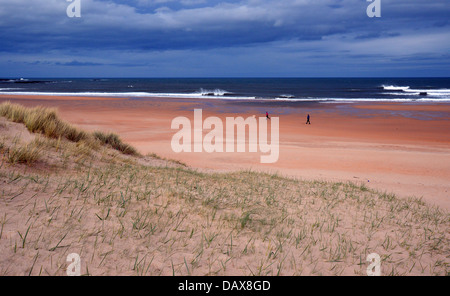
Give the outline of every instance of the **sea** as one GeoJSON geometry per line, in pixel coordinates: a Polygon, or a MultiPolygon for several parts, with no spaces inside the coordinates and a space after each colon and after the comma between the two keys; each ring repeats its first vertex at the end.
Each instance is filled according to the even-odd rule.
{"type": "Polygon", "coordinates": [[[235,100],[242,100],[298,102],[341,103],[364,102],[431,102],[450,103],[450,78],[54,78],[19,78],[0,78],[0,95],[5,95],[91,96],[142,98],[160,97],[235,100]]]}

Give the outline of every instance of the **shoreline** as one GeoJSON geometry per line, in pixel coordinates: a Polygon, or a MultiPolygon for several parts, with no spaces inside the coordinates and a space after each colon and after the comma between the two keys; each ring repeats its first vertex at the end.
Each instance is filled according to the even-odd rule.
{"type": "Polygon", "coordinates": [[[89,131],[97,130],[117,132],[125,142],[135,146],[142,154],[155,153],[162,157],[179,160],[196,169],[216,171],[251,170],[273,173],[300,179],[363,183],[370,188],[394,193],[401,197],[411,196],[422,197],[425,201],[450,210],[450,175],[450,104],[434,103],[407,104],[403,103],[340,103],[326,104],[316,103],[284,104],[264,104],[241,101],[213,99],[167,98],[132,98],[19,96],[1,95],[0,102],[9,101],[29,106],[57,107],[61,118],[89,131]],[[203,117],[216,116],[224,120],[226,116],[237,117],[264,116],[265,112],[280,118],[280,156],[278,162],[271,164],[259,163],[260,153],[193,153],[176,153],[171,150],[170,141],[176,130],[171,130],[171,120],[181,115],[193,120],[193,111],[196,107],[203,109],[203,117]],[[306,113],[311,113],[311,125],[305,126],[306,113]]]}

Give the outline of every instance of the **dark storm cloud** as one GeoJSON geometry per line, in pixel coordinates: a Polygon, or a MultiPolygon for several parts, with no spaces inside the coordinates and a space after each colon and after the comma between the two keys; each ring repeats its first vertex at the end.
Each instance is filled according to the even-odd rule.
{"type": "Polygon", "coordinates": [[[98,66],[102,65],[101,63],[87,62],[80,62],[76,60],[73,60],[73,61],[61,63],[62,62],[56,62],[55,65],[72,66],[98,66]]]}
{"type": "Polygon", "coordinates": [[[250,48],[263,56],[280,54],[280,60],[303,58],[302,52],[329,54],[328,62],[333,63],[332,56],[342,59],[352,56],[376,55],[389,56],[396,58],[424,54],[438,58],[450,49],[448,16],[450,12],[449,0],[382,0],[382,17],[370,19],[366,16],[367,0],[245,0],[212,1],[200,0],[81,0],[81,18],[68,18],[65,11],[69,3],[64,0],[0,0],[0,53],[10,60],[18,59],[43,60],[57,58],[52,65],[64,66],[76,66],[73,61],[85,66],[140,64],[134,57],[139,56],[147,60],[141,64],[154,64],[152,60],[157,53],[166,53],[167,58],[175,52],[182,60],[180,51],[190,54],[194,51],[207,53],[212,62],[232,57],[236,52],[217,55],[210,50],[217,49],[240,49],[243,54],[250,48]],[[440,40],[439,44],[423,44],[420,42],[434,42],[440,40]],[[402,55],[403,50],[412,51],[402,55]],[[295,58],[291,52],[299,53],[295,58]],[[397,41],[410,46],[403,46],[397,41]],[[343,53],[348,50],[348,56],[343,53]]]}
{"type": "Polygon", "coordinates": [[[450,12],[447,1],[414,1],[413,6],[411,1],[383,1],[383,9],[384,25],[372,24],[364,13],[368,2],[357,0],[327,1],[295,0],[271,1],[191,1],[192,5],[187,5],[188,1],[155,0],[117,1],[82,0],[82,18],[67,18],[65,11],[68,4],[65,0],[16,0],[14,1],[0,1],[0,25],[2,42],[0,46],[1,51],[47,51],[53,49],[72,48],[94,49],[105,48],[134,49],[174,49],[224,47],[270,42],[278,40],[315,40],[338,33],[353,33],[367,36],[385,33],[391,30],[409,30],[410,26],[431,27],[437,24],[444,26],[450,12]]]}

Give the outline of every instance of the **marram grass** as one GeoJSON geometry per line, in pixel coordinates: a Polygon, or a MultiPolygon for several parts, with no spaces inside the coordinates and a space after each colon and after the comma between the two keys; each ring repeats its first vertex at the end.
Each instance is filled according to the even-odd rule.
{"type": "Polygon", "coordinates": [[[113,133],[106,134],[99,131],[91,134],[73,126],[73,125],[62,120],[58,117],[56,109],[52,108],[47,108],[39,106],[32,108],[27,108],[21,105],[8,102],[6,102],[0,105],[0,115],[16,123],[23,123],[31,133],[39,133],[47,137],[56,139],[63,138],[76,143],[83,141],[89,145],[94,146],[97,140],[104,144],[109,145],[113,148],[125,154],[132,155],[137,155],[139,154],[135,148],[127,144],[123,143],[119,136],[113,133]]]}

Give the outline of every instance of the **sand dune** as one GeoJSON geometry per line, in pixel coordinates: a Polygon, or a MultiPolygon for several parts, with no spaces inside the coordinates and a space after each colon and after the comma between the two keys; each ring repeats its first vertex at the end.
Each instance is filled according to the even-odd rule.
{"type": "MultiPolygon", "coordinates": [[[[200,153],[182,157],[187,162],[198,163],[203,169],[196,170],[177,162],[153,155],[144,156],[125,150],[116,137],[113,144],[105,137],[100,137],[67,124],[45,109],[39,109],[43,120],[31,116],[0,118],[0,249],[0,275],[66,275],[71,269],[69,254],[77,254],[80,259],[79,275],[336,275],[367,275],[368,255],[379,254],[381,275],[448,275],[449,215],[445,208],[430,205],[429,201],[371,190],[362,173],[381,179],[391,163],[382,162],[387,150],[398,164],[410,163],[409,152],[416,157],[427,154],[446,153],[440,145],[419,148],[398,143],[394,145],[349,141],[325,140],[312,137],[306,144],[294,141],[281,152],[298,157],[298,150],[305,151],[302,158],[282,159],[282,172],[288,174],[290,165],[295,170],[304,165],[311,180],[298,180],[282,177],[279,173],[263,174],[248,171],[257,156],[248,153],[238,154],[232,163],[228,154],[217,155],[200,153]],[[342,177],[349,177],[353,182],[332,182],[319,180],[333,178],[322,174],[334,170],[342,177]],[[381,153],[376,157],[364,162],[362,155],[377,148],[381,153]],[[247,170],[238,172],[222,172],[239,167],[247,170]],[[315,154],[316,150],[330,154],[328,158],[315,154]],[[11,122],[12,118],[24,118],[27,127],[19,120],[11,122]],[[320,156],[323,167],[316,166],[320,156]],[[199,161],[205,156],[206,162],[199,161]]],[[[97,117],[77,106],[75,114],[90,120],[99,119],[97,127],[112,127],[105,123],[107,113],[117,129],[128,129],[130,138],[142,130],[136,119],[118,116],[116,107],[109,106],[97,117]]],[[[405,167],[394,171],[407,182],[413,182],[420,171],[405,167]]],[[[152,124],[167,122],[163,114],[158,114],[152,124]]],[[[427,165],[445,170],[445,164],[434,162],[427,165]]],[[[165,137],[165,129],[152,128],[162,133],[156,137],[165,137]]],[[[431,175],[427,185],[431,186],[436,177],[431,175]]],[[[419,160],[418,165],[426,167],[426,160],[419,160]]],[[[133,114],[129,108],[119,114],[133,114]]],[[[72,114],[74,110],[65,110],[65,116],[72,114]]],[[[30,112],[19,106],[21,112],[30,112]]],[[[419,190],[428,189],[419,184],[419,190]]],[[[390,172],[385,178],[395,176],[390,172]]],[[[84,123],[93,128],[92,122],[84,123]]]]}
{"type": "Polygon", "coordinates": [[[231,102],[216,100],[164,99],[146,99],[134,100],[115,98],[111,100],[104,98],[85,98],[81,99],[60,97],[31,97],[15,97],[14,100],[28,106],[39,105],[58,107],[62,118],[84,129],[112,131],[119,133],[125,141],[135,146],[143,153],[156,153],[166,158],[177,159],[195,168],[227,171],[239,169],[249,169],[268,172],[277,172],[283,175],[307,179],[320,179],[336,181],[354,181],[363,182],[369,187],[396,193],[400,196],[415,196],[450,210],[450,106],[446,104],[427,104],[415,105],[388,103],[373,104],[312,104],[272,107],[267,107],[246,102],[231,102]],[[172,151],[170,143],[175,131],[170,128],[172,120],[179,115],[193,119],[193,108],[202,108],[204,117],[217,116],[225,121],[226,116],[237,117],[264,116],[266,109],[271,115],[280,117],[280,156],[278,162],[271,164],[260,164],[260,153],[176,153],[172,151]],[[306,113],[311,113],[311,125],[305,126],[306,113]]]}

